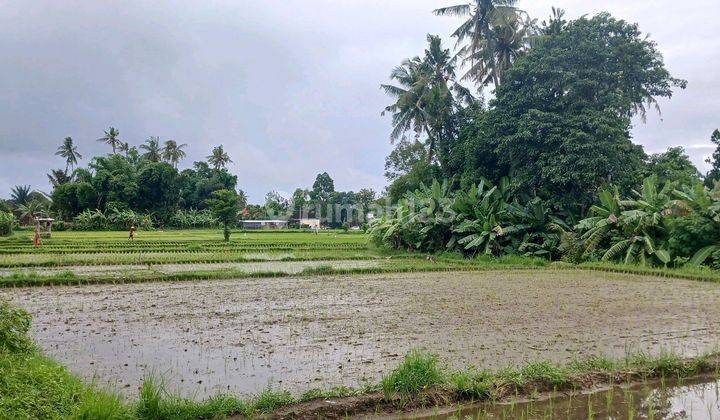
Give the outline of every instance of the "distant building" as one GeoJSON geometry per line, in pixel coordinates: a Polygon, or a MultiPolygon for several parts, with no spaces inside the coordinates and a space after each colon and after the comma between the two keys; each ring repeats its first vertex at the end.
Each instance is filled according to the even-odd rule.
{"type": "Polygon", "coordinates": [[[298,223],[301,228],[320,229],[321,223],[320,219],[316,218],[300,218],[302,219],[298,219],[298,223]]]}
{"type": "Polygon", "coordinates": [[[241,223],[243,229],[283,229],[288,227],[288,221],[284,220],[242,220],[241,223]]]}

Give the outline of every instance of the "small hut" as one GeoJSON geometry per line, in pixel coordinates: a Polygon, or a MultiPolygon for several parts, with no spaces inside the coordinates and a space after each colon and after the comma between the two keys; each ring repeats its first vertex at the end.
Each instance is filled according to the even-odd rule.
{"type": "Polygon", "coordinates": [[[52,233],[52,227],[54,220],[53,218],[35,217],[35,223],[39,233],[41,237],[50,238],[52,233]]]}

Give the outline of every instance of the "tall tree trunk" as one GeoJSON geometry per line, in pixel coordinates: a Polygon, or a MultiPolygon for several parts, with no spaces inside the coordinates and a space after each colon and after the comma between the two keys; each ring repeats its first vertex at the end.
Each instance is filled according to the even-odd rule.
{"type": "Polygon", "coordinates": [[[426,125],[425,129],[428,136],[428,144],[427,163],[431,165],[434,157],[435,147],[435,138],[431,133],[428,127],[426,125]]]}

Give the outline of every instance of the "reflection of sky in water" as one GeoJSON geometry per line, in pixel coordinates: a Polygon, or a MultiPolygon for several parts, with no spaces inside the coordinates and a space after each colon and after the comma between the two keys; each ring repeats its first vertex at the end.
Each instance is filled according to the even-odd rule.
{"type": "Polygon", "coordinates": [[[438,416],[437,413],[418,413],[417,418],[444,418],[453,419],[468,418],[491,419],[552,419],[556,418],[579,419],[645,419],[668,420],[682,419],[703,420],[720,420],[720,381],[702,382],[702,379],[674,384],[664,383],[660,381],[623,388],[619,387],[587,394],[566,395],[559,393],[552,398],[543,400],[515,403],[510,402],[493,405],[480,405],[438,416]]]}
{"type": "Polygon", "coordinates": [[[692,385],[683,387],[671,388],[671,395],[668,399],[671,413],[684,413],[685,418],[692,419],[720,419],[720,381],[717,381],[708,383],[692,385]]]}

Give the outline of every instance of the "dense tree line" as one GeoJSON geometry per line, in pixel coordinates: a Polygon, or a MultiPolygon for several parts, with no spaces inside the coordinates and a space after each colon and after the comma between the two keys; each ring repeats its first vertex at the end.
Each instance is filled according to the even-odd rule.
{"type": "Polygon", "coordinates": [[[245,192],[237,189],[238,179],[228,171],[227,166],[232,160],[221,145],[214,148],[204,161],[194,162],[191,168],[180,170],[177,166],[185,156],[184,148],[188,145],[169,140],[163,143],[159,137],[151,137],[137,148],[122,140],[118,129],[110,127],[98,141],[105,143],[112,149],[108,155],[91,157],[86,167],[77,166],[82,157],[72,137],[65,138],[55,154],[66,160],[65,168],[51,170],[48,178],[53,188],[50,194],[33,191],[30,186],[16,186],[9,201],[0,201],[0,230],[7,235],[13,223],[30,224],[35,216],[52,216],[59,219],[56,228],[70,227],[81,230],[125,229],[132,225],[143,229],[168,226],[186,228],[223,226],[227,235],[239,219],[285,219],[320,218],[325,226],[336,227],[362,224],[366,213],[375,199],[375,192],[365,188],[357,192],[335,190],[334,182],[327,172],[319,174],[311,189],[297,189],[292,197],[287,198],[274,191],[267,194],[265,203],[257,205],[248,204],[245,192]],[[236,209],[232,221],[227,214],[236,209]]]}
{"type": "Polygon", "coordinates": [[[680,146],[649,156],[630,139],[633,117],[643,119],[650,108],[657,108],[657,98],[671,98],[674,89],[683,89],[687,82],[670,76],[655,43],[642,34],[637,25],[613,18],[608,13],[566,21],[563,12],[554,8],[552,18],[539,24],[514,6],[514,1],[476,0],[471,3],[437,10],[436,14],[468,17],[455,32],[457,54],[442,47],[440,37],[428,36],[429,45],[423,55],[406,60],[390,74],[395,84],[382,86],[394,101],[383,111],[392,115],[391,141],[401,139],[386,160],[387,197],[398,206],[375,222],[370,231],[377,242],[391,247],[430,252],[454,250],[472,254],[541,256],[575,262],[602,260],[665,265],[699,264],[705,262],[720,267],[720,131],[715,130],[711,139],[718,148],[708,161],[713,168],[703,177],[680,146]],[[483,101],[483,89],[493,88],[493,100],[483,101]]]}
{"type": "MultiPolygon", "coordinates": [[[[381,85],[394,101],[383,111],[392,115],[391,141],[402,139],[386,160],[386,175],[390,183],[386,194],[395,203],[405,194],[437,178],[451,180],[451,188],[466,188],[484,179],[496,183],[503,177],[511,177],[521,190],[582,215],[595,201],[598,188],[612,184],[625,193],[638,188],[645,176],[657,172],[661,180],[668,175],[661,171],[681,171],[693,180],[702,177],[687,159],[682,148],[673,148],[663,155],[647,156],[642,147],[631,142],[632,118],[657,107],[657,98],[671,98],[674,89],[683,89],[687,83],[670,75],[655,44],[641,33],[637,25],[613,18],[607,13],[566,22],[562,11],[554,9],[552,18],[540,24],[515,7],[513,1],[478,0],[470,4],[437,10],[436,14],[468,16],[453,36],[457,39],[457,55],[443,48],[439,37],[428,36],[429,45],[423,55],[406,60],[390,73],[395,84],[381,85]],[[482,91],[494,87],[494,98],[485,104],[482,91]]],[[[705,176],[708,187],[719,175],[715,169],[705,176]]]]}

